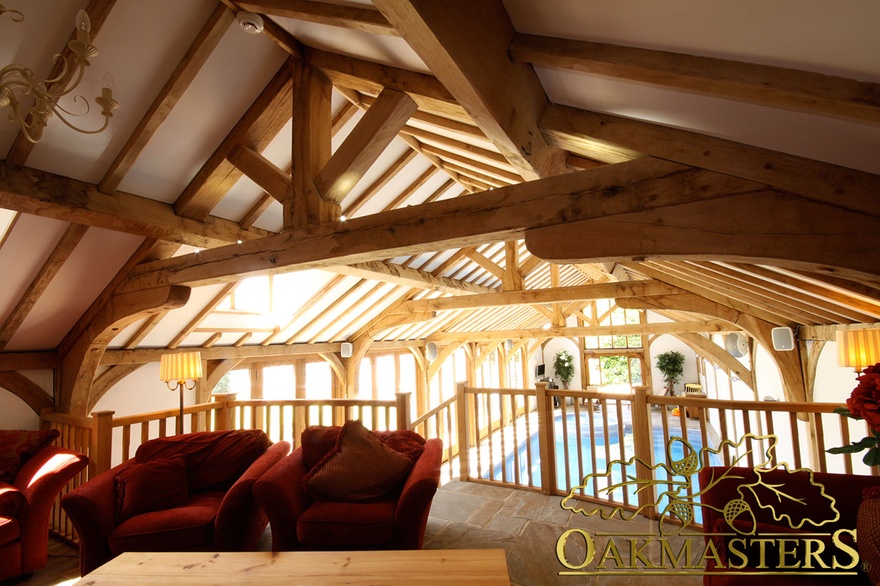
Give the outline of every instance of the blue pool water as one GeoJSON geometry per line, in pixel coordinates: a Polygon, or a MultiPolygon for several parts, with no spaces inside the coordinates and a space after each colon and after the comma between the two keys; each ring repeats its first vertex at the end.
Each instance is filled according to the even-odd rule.
{"type": "MultiPolygon", "coordinates": [[[[620,425],[612,412],[607,417],[601,412],[583,411],[578,426],[574,412],[567,414],[564,423],[562,414],[557,414],[554,421],[556,477],[557,487],[566,491],[583,483],[585,477],[595,470],[600,474],[608,470],[608,462],[627,460],[634,455],[631,424],[627,423],[620,425]],[[576,429],[581,428],[581,459],[579,460],[577,447],[578,439],[576,429]],[[591,453],[594,447],[596,452],[595,469],[591,453]],[[604,428],[605,424],[608,428],[607,446],[604,428]],[[622,448],[619,435],[622,431],[624,437],[622,448]],[[590,419],[593,423],[593,434],[590,428],[590,419]]],[[[536,431],[531,434],[528,443],[524,441],[518,445],[516,451],[509,450],[505,457],[504,464],[498,463],[491,469],[491,479],[510,482],[515,481],[515,465],[519,468],[520,483],[528,484],[530,479],[535,486],[540,486],[540,456],[538,435],[536,431]],[[531,451],[532,467],[528,466],[528,450],[531,451]]],[[[585,487],[585,494],[607,499],[608,494],[601,490],[605,485],[621,483],[626,477],[635,475],[635,464],[628,466],[612,465],[608,478],[600,477],[596,484],[590,478],[585,487]]],[[[654,464],[669,463],[662,428],[653,428],[654,464]]],[[[671,442],[669,455],[674,463],[682,460],[687,450],[681,442],[671,442]]],[[[623,501],[623,490],[629,491],[629,503],[637,503],[636,487],[632,485],[625,488],[616,489],[612,494],[614,500],[623,501]]],[[[703,446],[699,430],[689,430],[687,441],[697,453],[703,446]]],[[[655,490],[660,498],[660,511],[665,507],[669,500],[661,494],[670,489],[669,485],[661,484],[655,490]]],[[[695,472],[690,477],[690,490],[683,486],[680,494],[699,491],[697,476],[695,472]]],[[[669,478],[665,468],[660,467],[655,470],[655,478],[665,480],[669,478]]],[[[722,463],[720,458],[712,453],[709,460],[713,465],[722,463]]],[[[490,471],[482,471],[482,478],[490,479],[490,471]]],[[[700,508],[696,507],[697,522],[701,522],[700,508]]],[[[673,480],[685,481],[685,477],[677,476],[673,480]]]]}

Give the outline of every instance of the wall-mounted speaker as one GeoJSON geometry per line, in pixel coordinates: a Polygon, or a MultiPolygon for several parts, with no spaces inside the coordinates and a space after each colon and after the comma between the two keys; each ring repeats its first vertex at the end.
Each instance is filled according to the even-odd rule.
{"type": "Polygon", "coordinates": [[[436,359],[438,355],[438,347],[436,343],[432,342],[428,342],[426,345],[426,357],[428,361],[432,361],[436,359]]]}
{"type": "Polygon", "coordinates": [[[792,329],[788,327],[775,327],[777,328],[772,328],[771,333],[773,348],[777,351],[790,351],[794,349],[795,341],[794,335],[792,329]]]}
{"type": "Polygon", "coordinates": [[[341,345],[341,356],[344,358],[348,358],[352,356],[353,350],[353,345],[348,342],[343,342],[341,345]]]}

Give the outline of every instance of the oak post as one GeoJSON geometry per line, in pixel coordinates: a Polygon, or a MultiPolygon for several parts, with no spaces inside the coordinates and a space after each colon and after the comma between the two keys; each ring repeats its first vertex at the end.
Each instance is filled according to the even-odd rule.
{"type": "Polygon", "coordinates": [[[539,450],[541,465],[541,490],[543,494],[556,494],[556,475],[555,456],[551,447],[554,443],[553,432],[553,411],[551,401],[551,396],[547,394],[548,382],[535,382],[537,402],[538,420],[539,450]]]}
{"type": "MultiPolygon", "coordinates": [[[[633,386],[632,413],[633,432],[635,455],[638,459],[636,466],[636,477],[641,480],[653,480],[652,468],[648,467],[653,465],[652,427],[650,415],[650,407],[647,401],[647,386],[633,386]]],[[[638,502],[640,508],[645,507],[642,513],[651,518],[656,518],[657,512],[655,508],[649,507],[656,502],[654,486],[647,486],[638,492],[638,502]]]]}
{"type": "Polygon", "coordinates": [[[92,413],[92,439],[90,449],[90,457],[89,461],[90,469],[90,478],[93,478],[99,474],[111,469],[112,439],[112,427],[114,411],[100,411],[92,413]]]}
{"type": "Polygon", "coordinates": [[[459,464],[459,479],[466,482],[469,478],[469,463],[468,422],[466,404],[466,383],[458,382],[456,385],[456,408],[459,464]]]}
{"type": "Polygon", "coordinates": [[[397,404],[396,408],[397,416],[397,429],[404,430],[408,430],[412,428],[411,421],[410,392],[395,392],[397,404]]]}
{"type": "Polygon", "coordinates": [[[229,404],[230,401],[234,401],[237,395],[236,393],[224,393],[213,395],[213,400],[221,406],[215,411],[215,416],[214,431],[222,431],[234,429],[234,410],[229,404]]]}

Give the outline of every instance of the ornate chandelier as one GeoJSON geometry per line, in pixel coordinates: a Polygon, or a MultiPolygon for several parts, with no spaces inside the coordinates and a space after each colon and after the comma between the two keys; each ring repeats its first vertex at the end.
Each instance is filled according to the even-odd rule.
{"type": "MultiPolygon", "coordinates": [[[[97,134],[106,129],[114,111],[120,105],[112,98],[111,78],[105,73],[102,95],[95,98],[95,102],[102,108],[104,123],[100,128],[93,130],[80,129],[68,120],[68,116],[83,116],[89,112],[89,102],[81,95],[74,96],[74,101],[84,101],[86,109],[81,114],[73,113],[58,104],[59,99],[73,92],[81,82],[86,68],[90,65],[89,59],[98,55],[98,51],[90,42],[90,23],[87,13],[80,9],[76,19],[76,39],[68,42],[68,48],[73,54],[73,67],[63,55],[55,54],[55,61],[61,63],[60,72],[52,78],[41,81],[36,79],[32,70],[24,66],[13,63],[0,69],[0,109],[8,106],[11,110],[9,120],[18,123],[24,136],[32,143],[38,142],[50,117],[54,114],[66,125],[75,131],[86,134],[97,134]],[[27,112],[22,111],[20,97],[33,96],[34,103],[27,112]]],[[[25,17],[18,10],[8,10],[0,3],[0,17],[8,13],[13,22],[21,22],[25,17]]]]}

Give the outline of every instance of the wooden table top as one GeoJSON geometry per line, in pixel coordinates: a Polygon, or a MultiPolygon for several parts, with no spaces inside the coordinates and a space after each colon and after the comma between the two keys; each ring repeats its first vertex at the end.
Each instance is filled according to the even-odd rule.
{"type": "Polygon", "coordinates": [[[510,585],[504,549],[475,549],[469,550],[353,551],[349,552],[223,552],[200,552],[124,553],[79,580],[74,586],[197,585],[228,583],[311,585],[343,584],[354,585],[494,585],[510,585]]]}

